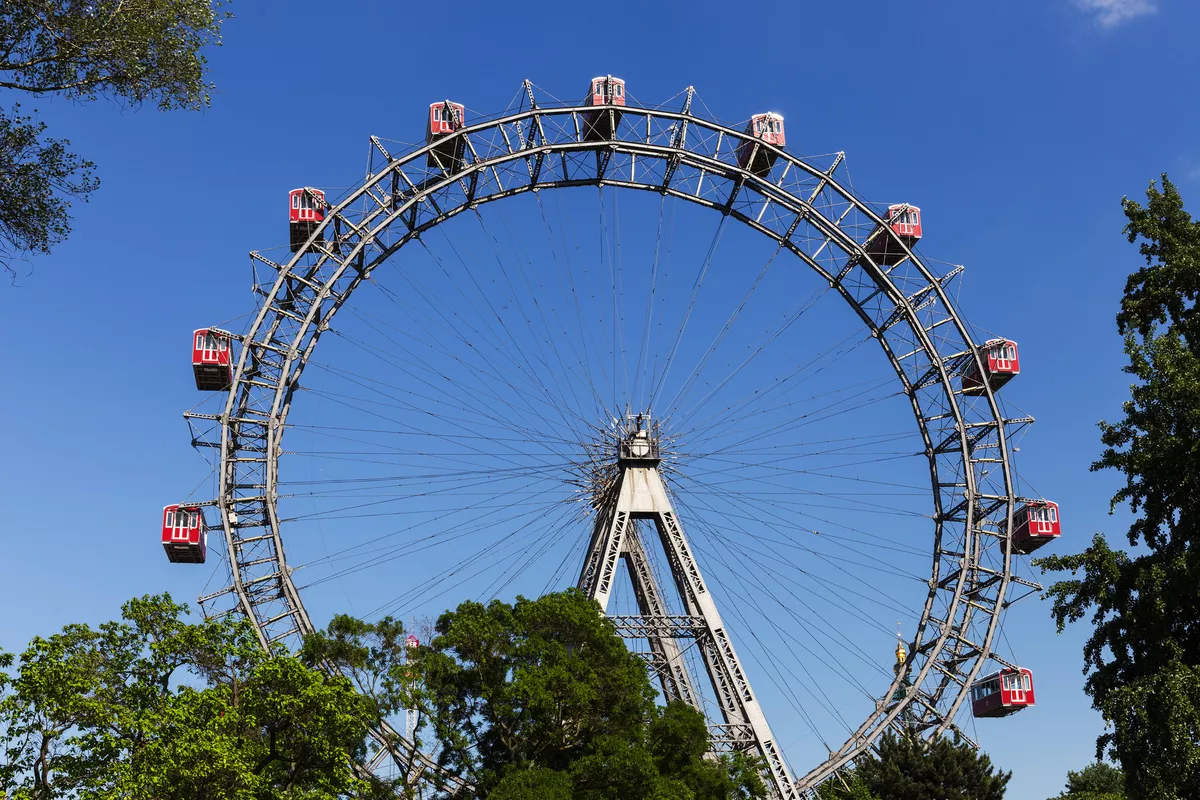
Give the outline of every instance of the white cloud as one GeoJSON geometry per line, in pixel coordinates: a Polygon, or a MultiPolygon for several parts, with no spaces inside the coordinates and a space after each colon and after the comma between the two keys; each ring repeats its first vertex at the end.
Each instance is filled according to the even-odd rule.
{"type": "Polygon", "coordinates": [[[1111,28],[1137,17],[1153,13],[1158,9],[1152,0],[1075,0],[1076,4],[1083,10],[1094,13],[1097,23],[1102,27],[1111,28]]]}

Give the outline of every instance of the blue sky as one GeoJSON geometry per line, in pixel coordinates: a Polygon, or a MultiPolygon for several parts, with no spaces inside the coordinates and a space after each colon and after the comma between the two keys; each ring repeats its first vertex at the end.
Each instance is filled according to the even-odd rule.
{"type": "MultiPolygon", "coordinates": [[[[1121,234],[1120,196],[1140,197],[1148,180],[1167,170],[1188,198],[1200,191],[1200,114],[1191,98],[1200,8],[1183,0],[1016,0],[989,4],[861,2],[757,6],[699,3],[687,8],[628,3],[523,12],[469,3],[408,9],[385,3],[255,5],[235,4],[224,47],[209,54],[216,91],[209,112],[169,115],[102,102],[84,107],[56,99],[23,100],[97,165],[103,186],[90,203],[77,206],[74,236],[0,295],[5,374],[0,410],[9,421],[0,469],[3,514],[0,648],[11,650],[68,622],[107,620],[130,595],[166,590],[188,600],[201,592],[210,572],[167,565],[154,529],[161,505],[205,488],[208,467],[189,449],[180,412],[198,403],[186,360],[188,332],[206,323],[237,319],[253,307],[247,251],[283,243],[282,198],[292,186],[350,187],[362,174],[370,134],[411,142],[421,138],[426,104],[448,96],[486,113],[504,108],[526,77],[556,96],[574,98],[593,74],[619,74],[642,102],[657,104],[692,84],[715,115],[731,121],[768,108],[787,116],[789,150],[802,155],[846,151],[854,188],[873,202],[916,202],[925,212],[924,256],[967,266],[958,301],[973,323],[1019,341],[1024,371],[1004,397],[1039,420],[1022,440],[1018,466],[1025,483],[1061,503],[1066,532],[1055,553],[1077,550],[1098,530],[1120,538],[1128,517],[1107,510],[1118,476],[1088,473],[1099,447],[1095,422],[1118,415],[1127,384],[1113,318],[1125,277],[1140,261],[1121,234]]],[[[1009,797],[1038,800],[1060,790],[1067,770],[1088,763],[1101,722],[1082,693],[1081,627],[1056,637],[1046,604],[1029,598],[1010,612],[1005,629],[1012,653],[1037,675],[1038,707],[973,729],[996,763],[1014,771],[1009,797]]],[[[699,244],[680,244],[679,263],[698,258],[712,227],[699,244]]],[[[888,664],[887,637],[864,644],[888,664]]],[[[429,565],[413,559],[396,580],[429,565]]],[[[325,524],[321,548],[341,533],[325,524]]],[[[836,337],[837,312],[829,310],[829,337],[836,337]]]]}

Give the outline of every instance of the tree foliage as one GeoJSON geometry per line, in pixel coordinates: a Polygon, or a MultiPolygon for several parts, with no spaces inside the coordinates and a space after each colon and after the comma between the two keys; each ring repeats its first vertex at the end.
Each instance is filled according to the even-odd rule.
{"type": "MultiPolygon", "coordinates": [[[[421,779],[455,798],[581,800],[693,798],[697,800],[728,800],[766,796],[758,760],[742,756],[708,759],[708,730],[701,713],[681,704],[658,705],[643,662],[630,651],[597,606],[575,590],[531,600],[520,598],[513,604],[466,602],[438,619],[434,640],[412,652],[404,652],[400,625],[388,619],[371,625],[343,617],[305,643],[304,659],[336,664],[373,698],[373,713],[384,720],[404,707],[418,711],[417,739],[437,750],[439,766],[473,786],[459,791],[427,774],[421,779]]],[[[421,778],[419,765],[405,764],[409,776],[421,778]]]]}
{"type": "Polygon", "coordinates": [[[1146,206],[1124,198],[1128,241],[1138,243],[1146,264],[1128,278],[1117,322],[1130,361],[1124,370],[1135,378],[1121,421],[1100,423],[1104,451],[1092,470],[1115,469],[1124,474],[1125,484],[1112,499],[1112,509],[1126,503],[1136,516],[1127,534],[1129,544],[1141,547],[1135,556],[1112,548],[1099,533],[1085,552],[1035,561],[1046,571],[1070,572],[1071,578],[1054,583],[1048,592],[1059,629],[1090,614],[1093,632],[1084,647],[1086,690],[1110,727],[1098,740],[1097,755],[1109,754],[1122,764],[1130,797],[1158,800],[1200,797],[1200,591],[1200,421],[1200,321],[1195,304],[1200,288],[1200,225],[1189,217],[1177,188],[1163,174],[1162,187],[1150,183],[1146,206]]]}
{"type": "MultiPolygon", "coordinates": [[[[163,110],[204,108],[209,104],[211,85],[207,80],[206,47],[220,45],[220,28],[225,17],[219,0],[6,0],[0,7],[0,89],[18,96],[55,94],[83,102],[105,97],[136,106],[151,102],[163,110]]],[[[37,252],[46,253],[71,231],[70,199],[86,200],[98,186],[90,162],[68,151],[68,140],[42,137],[46,126],[14,105],[8,112],[0,108],[0,264],[11,272],[10,259],[37,252]]]]}
{"type": "Polygon", "coordinates": [[[0,17],[0,46],[5,54],[0,61],[0,88],[37,93],[61,93],[73,99],[93,99],[102,94],[136,103],[155,102],[161,109],[202,108],[208,103],[211,86],[205,79],[206,62],[203,47],[220,43],[221,3],[199,0],[8,0],[0,17]]]}
{"type": "Polygon", "coordinates": [[[361,755],[369,718],[362,699],[344,679],[333,679],[291,657],[264,653],[247,622],[230,620],[190,624],[184,620],[185,609],[164,595],[132,600],[123,607],[121,620],[97,626],[69,625],[58,635],[34,639],[17,661],[5,656],[0,689],[0,795],[16,800],[130,798],[134,800],[256,800],[260,798],[331,798],[361,795],[371,787],[352,773],[351,758],[361,755]]]}
{"type": "Polygon", "coordinates": [[[856,769],[844,770],[841,774],[819,786],[817,790],[817,800],[881,800],[878,796],[870,791],[862,777],[856,769]]]}
{"type": "Polygon", "coordinates": [[[425,747],[430,703],[428,694],[416,669],[417,653],[406,645],[407,633],[403,624],[388,616],[372,624],[343,614],[334,617],[324,631],[306,637],[298,657],[309,667],[333,668],[348,679],[358,693],[371,727],[376,732],[368,744],[370,757],[374,757],[380,749],[384,750],[398,773],[390,781],[378,780],[372,791],[388,797],[417,797],[446,789],[445,781],[416,757],[416,751],[395,732],[404,729],[402,715],[410,708],[419,714],[414,737],[419,748],[425,747]]]}
{"type": "Polygon", "coordinates": [[[1002,800],[1012,773],[998,772],[987,755],[978,751],[968,743],[941,737],[928,741],[916,737],[899,735],[889,732],[879,740],[877,755],[861,760],[854,771],[864,787],[881,800],[1002,800]]]}
{"type": "Polygon", "coordinates": [[[71,624],[54,636],[34,639],[18,659],[0,652],[0,798],[11,800],[268,800],[384,800],[388,798],[647,800],[737,800],[766,796],[759,760],[742,755],[708,758],[709,736],[702,714],[683,704],[656,705],[648,673],[595,604],[576,591],[508,604],[466,603],[442,616],[430,646],[409,648],[402,625],[388,618],[371,624],[341,615],[307,640],[298,656],[263,651],[249,622],[233,618],[190,624],[185,609],[165,595],[130,600],[118,620],[94,626],[71,624]],[[409,708],[418,710],[417,740],[435,750],[446,772],[470,782],[462,785],[429,768],[399,739],[378,741],[378,729],[409,708]],[[388,779],[373,777],[356,766],[375,756],[382,746],[400,770],[388,779]]]}
{"type": "Polygon", "coordinates": [[[93,174],[93,164],[68,151],[69,141],[43,137],[45,124],[20,114],[20,105],[14,105],[11,115],[0,108],[0,263],[4,263],[5,251],[47,253],[70,232],[70,197],[84,199],[99,186],[93,174]]]}
{"type": "Polygon", "coordinates": [[[1068,772],[1067,786],[1063,792],[1050,800],[1125,800],[1124,776],[1120,769],[1106,762],[1101,761],[1092,764],[1077,772],[1068,772]]]}

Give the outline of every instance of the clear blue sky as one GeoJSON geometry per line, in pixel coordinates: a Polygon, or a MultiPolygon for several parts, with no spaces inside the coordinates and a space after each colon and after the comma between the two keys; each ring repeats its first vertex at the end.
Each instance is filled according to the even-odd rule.
{"type": "MultiPolygon", "coordinates": [[[[732,121],[768,107],[786,114],[789,150],[803,155],[845,150],[856,190],[871,200],[916,202],[926,213],[925,256],[967,266],[960,303],[973,323],[1019,341],[1024,371],[1004,397],[1039,420],[1021,442],[1018,467],[1026,484],[1061,502],[1066,533],[1055,552],[1078,550],[1098,530],[1120,538],[1128,517],[1107,515],[1117,477],[1087,471],[1099,450],[1096,421],[1117,416],[1128,385],[1113,317],[1125,277],[1140,261],[1121,235],[1120,196],[1141,197],[1148,180],[1167,170],[1188,198],[1200,193],[1200,116],[1194,98],[1200,6],[1180,0],[1013,0],[1003,3],[782,3],[773,8],[722,3],[663,6],[627,3],[500,12],[496,5],[348,3],[235,4],[222,48],[209,53],[216,90],[209,112],[183,114],[23,99],[97,165],[103,184],[91,203],[77,206],[74,236],[0,295],[4,374],[0,411],[8,422],[0,470],[3,519],[0,648],[11,650],[68,622],[108,620],[131,595],[168,590],[188,600],[200,593],[210,571],[169,566],[155,539],[159,508],[207,481],[207,466],[189,449],[180,412],[196,404],[185,347],[192,328],[239,317],[253,307],[247,251],[283,243],[282,197],[292,186],[348,187],[363,174],[369,134],[410,142],[421,138],[427,103],[450,96],[481,112],[503,109],[526,77],[557,96],[575,98],[592,74],[620,74],[640,101],[655,104],[694,84],[713,113],[732,121]]],[[[1101,723],[1082,692],[1081,627],[1056,637],[1046,603],[1030,598],[1011,611],[1005,629],[1012,653],[1037,675],[1037,708],[971,729],[1000,766],[1014,771],[1009,797],[1039,800],[1060,790],[1066,771],[1089,762],[1101,723]]],[[[887,665],[891,652],[885,635],[864,644],[887,665]]],[[[414,560],[392,577],[399,582],[424,565],[414,560]]],[[[696,256],[681,244],[680,263],[696,256]]]]}

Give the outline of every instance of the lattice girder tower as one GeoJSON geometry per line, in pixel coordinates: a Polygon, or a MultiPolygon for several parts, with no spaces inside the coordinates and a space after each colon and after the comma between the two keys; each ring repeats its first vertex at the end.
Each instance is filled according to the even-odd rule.
{"type": "Polygon", "coordinates": [[[618,574],[618,562],[625,562],[640,614],[611,617],[623,637],[646,639],[650,647],[648,659],[667,700],[681,700],[703,712],[701,699],[682,655],[687,640],[695,643],[721,713],[722,723],[712,727],[711,740],[714,751],[744,750],[757,752],[765,760],[775,797],[788,798],[798,797],[780,750],[741,663],[679,519],[674,510],[659,467],[662,459],[657,431],[647,414],[629,415],[616,447],[617,475],[595,499],[596,521],[577,586],[606,613],[618,574]],[[651,566],[638,522],[652,522],[668,566],[683,614],[671,614],[651,566]]]}

